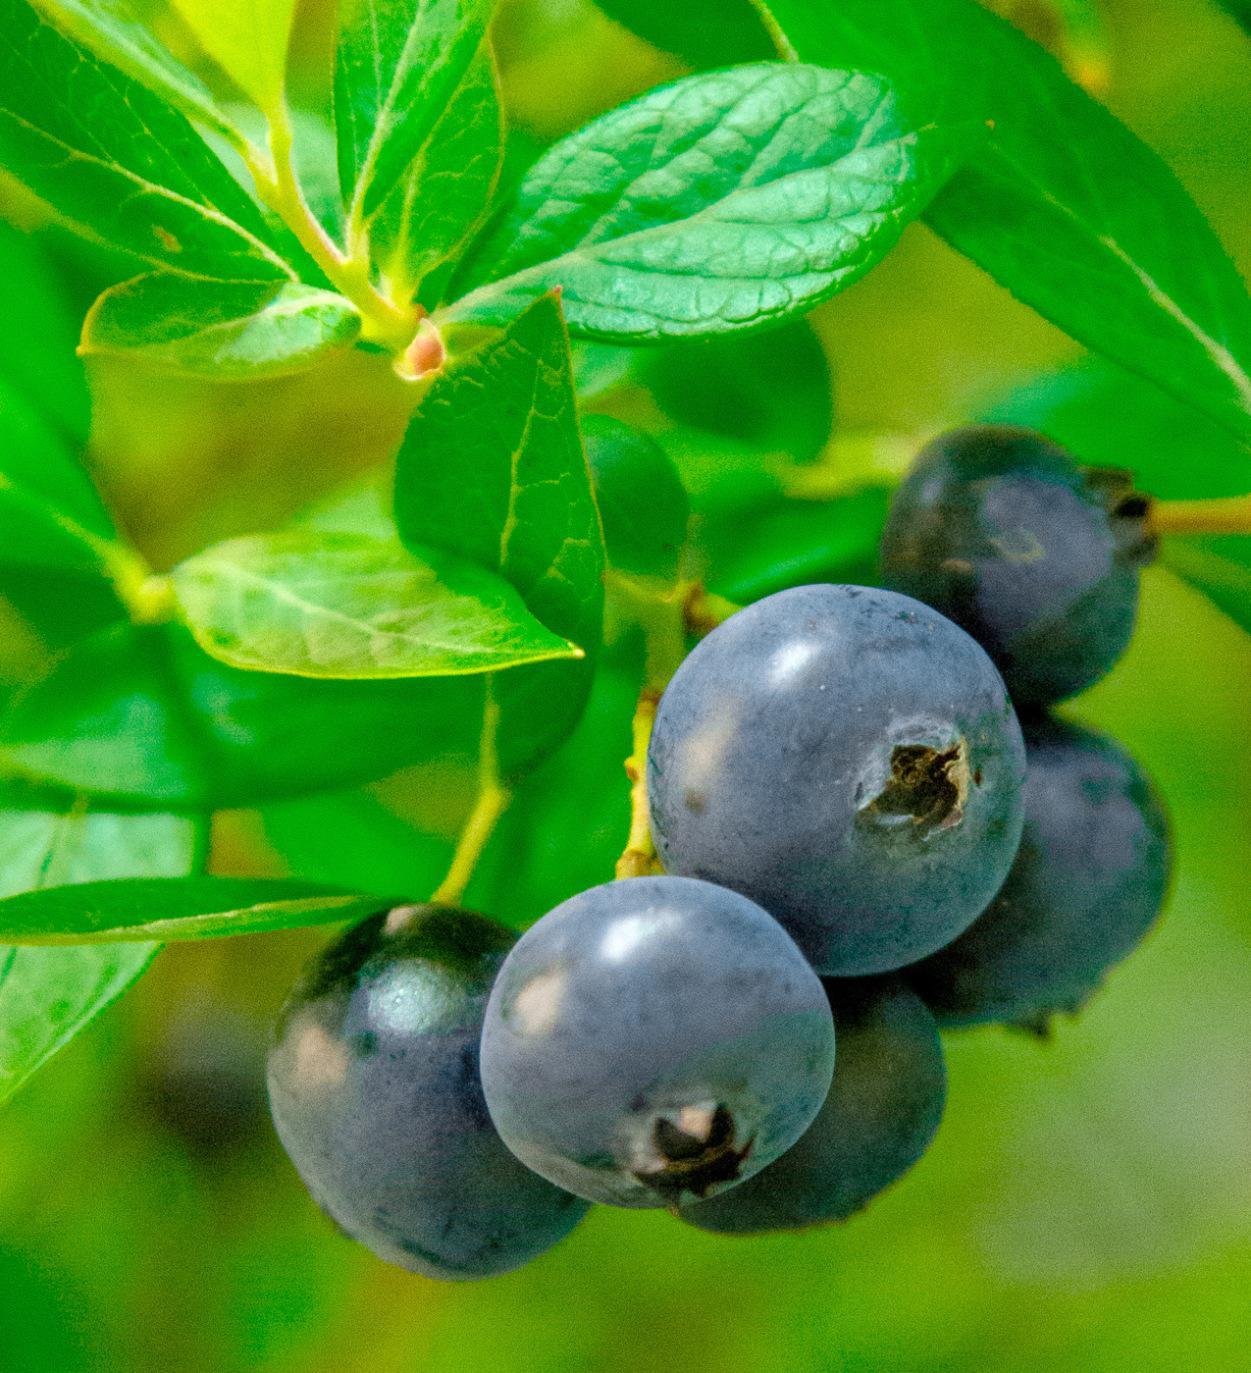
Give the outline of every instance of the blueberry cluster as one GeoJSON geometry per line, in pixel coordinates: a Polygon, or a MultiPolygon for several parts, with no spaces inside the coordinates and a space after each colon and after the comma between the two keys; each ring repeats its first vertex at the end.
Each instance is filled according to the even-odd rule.
{"type": "Polygon", "coordinates": [[[1154,921],[1167,887],[1171,846],[1161,805],[1137,765],[1110,741],[1048,716],[1045,707],[1105,674],[1132,632],[1139,568],[1150,552],[1144,506],[1118,475],[1082,473],[1061,450],[1025,430],[970,429],[937,441],[899,491],[882,546],[886,589],[825,585],[786,590],[739,612],[700,642],[673,678],[658,707],[646,771],[653,834],[666,874],[609,882],[564,902],[519,937],[476,914],[427,906],[400,907],[352,929],[316,961],[289,998],[269,1061],[269,1094],[278,1133],[316,1200],[348,1233],[394,1263],[444,1279],[484,1277],[519,1267],[567,1235],[592,1203],[665,1208],[705,1231],[747,1234],[846,1219],[901,1176],[923,1153],[939,1126],[947,1089],[938,1026],[998,1021],[1040,1028],[1054,1012],[1076,1009],[1154,921]]]}

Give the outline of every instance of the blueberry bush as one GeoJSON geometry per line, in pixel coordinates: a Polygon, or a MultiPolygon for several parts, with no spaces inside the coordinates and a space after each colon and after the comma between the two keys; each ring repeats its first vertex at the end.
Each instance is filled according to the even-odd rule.
{"type": "MultiPolygon", "coordinates": [[[[1191,864],[1230,862],[1245,795],[1229,701],[1251,666],[1251,296],[1222,237],[1167,161],[1113,112],[1122,8],[1094,0],[567,0],[0,0],[0,807],[0,1155],[16,1179],[64,1154],[107,1156],[127,1140],[156,1195],[186,1168],[222,1207],[195,1242],[228,1276],[184,1297],[202,1306],[139,1352],[124,1331],[170,1295],[40,1280],[41,1249],[15,1247],[0,1340],[30,1294],[30,1353],[13,1333],[13,1368],[319,1368],[318,1354],[282,1345],[306,1317],[331,1367],[363,1327],[378,1332],[380,1369],[410,1367],[417,1345],[386,1352],[373,1297],[314,1320],[340,1262],[458,1281],[534,1271],[472,1290],[555,1294],[583,1265],[626,1287],[629,1263],[597,1229],[603,1206],[657,1212],[673,1251],[770,1272],[770,1244],[826,1244],[826,1226],[884,1208],[978,1083],[947,1081],[987,1023],[1057,1041],[1156,925],[1191,864]]],[[[120,1274],[171,1261],[185,1235],[121,1193],[71,1226],[74,1262],[134,1218],[120,1274]]],[[[1122,1366],[1056,1334],[969,1367],[1122,1366]]],[[[630,1367],[547,1330],[527,1367],[630,1367]]],[[[1229,2],[1201,19],[1245,76],[1244,6],[1229,2]]],[[[1049,1049],[998,1039],[1044,1100],[1049,1049]]],[[[830,1349],[790,1344],[773,1367],[843,1367],[830,1349]]],[[[727,1368],[767,1366],[732,1344],[734,1320],[709,1340],[727,1368]]],[[[0,1182],[0,1236],[32,1199],[0,1182]]],[[[873,1299],[852,1284],[847,1309],[872,1324],[873,1299]]],[[[500,1360],[484,1334],[468,1366],[500,1360]]]]}

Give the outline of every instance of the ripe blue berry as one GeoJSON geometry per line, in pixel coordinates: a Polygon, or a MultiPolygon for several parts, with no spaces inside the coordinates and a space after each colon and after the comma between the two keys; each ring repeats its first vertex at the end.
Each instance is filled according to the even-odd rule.
{"type": "Polygon", "coordinates": [[[991,653],[1018,704],[1044,704],[1071,696],[1104,677],[1130,642],[1137,609],[1141,568],[1153,557],[1155,544],[1146,527],[1147,504],[1121,472],[1080,470],[1068,453],[1032,430],[984,425],[962,429],[940,437],[927,447],[896,494],[881,545],[881,567],[887,584],[934,607],[966,629],[991,653]]]}
{"type": "Polygon", "coordinates": [[[789,1151],[756,1176],[724,1195],[685,1206],[681,1218],[702,1229],[735,1235],[795,1229],[848,1218],[907,1172],[928,1148],[942,1119],[946,1093],[945,1069],[936,1021],[923,1002],[898,978],[826,983],[836,1023],[838,1055],[831,1092],[811,1127],[789,1151]]]}
{"type": "Polygon", "coordinates": [[[1171,848],[1168,824],[1160,799],[1134,760],[1112,741],[1084,729],[1044,718],[1026,722],[1028,772],[1025,790],[1025,825],[1020,851],[1004,887],[989,908],[959,940],[910,971],[910,980],[944,1024],[953,1025],[1004,1021],[1042,1029],[1054,1012],[1075,1012],[1101,984],[1107,972],[1139,944],[1160,911],[1170,879],[1171,848]]]}
{"type": "Polygon", "coordinates": [[[550,1181],[591,1200],[632,1207],[676,1205],[689,1196],[712,1195],[761,1169],[794,1143],[815,1116],[829,1088],[834,1061],[834,1027],[822,985],[781,927],[758,906],[731,891],[688,879],[644,877],[594,887],[557,907],[523,935],[504,963],[489,1001],[482,1041],[483,1083],[490,1112],[502,1138],[523,1162],[550,1181]]]}
{"type": "Polygon", "coordinates": [[[285,1006],[268,1064],[271,1110],[280,1138],[315,1200],[343,1230],[389,1262],[428,1276],[468,1280],[507,1272],[538,1256],[569,1233],[588,1207],[527,1170],[502,1144],[485,1109],[478,1072],[479,1036],[489,988],[515,936],[478,915],[429,907],[403,907],[352,928],[310,965],[285,1006]]]}
{"type": "Polygon", "coordinates": [[[918,960],[953,940],[984,910],[1007,874],[1019,841],[1024,754],[1020,731],[1001,678],[985,653],[966,633],[929,608],[890,591],[820,584],[784,591],[748,607],[711,633],[683,663],[660,702],[649,754],[648,778],[654,839],[667,871],[721,883],[757,901],[786,927],[819,972],[847,976],[887,971],[918,960]]]}

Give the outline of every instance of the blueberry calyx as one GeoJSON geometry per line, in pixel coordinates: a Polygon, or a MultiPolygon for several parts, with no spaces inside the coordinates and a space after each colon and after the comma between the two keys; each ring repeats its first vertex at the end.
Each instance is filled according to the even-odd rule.
{"type": "Polygon", "coordinates": [[[927,744],[911,743],[895,745],[890,755],[889,774],[880,792],[860,810],[865,821],[893,824],[909,822],[928,831],[947,830],[961,823],[970,783],[967,742],[961,737],[948,747],[940,748],[927,744]]]}
{"type": "Polygon", "coordinates": [[[1117,561],[1126,566],[1141,568],[1150,565],[1157,557],[1159,541],[1150,524],[1152,502],[1150,497],[1136,490],[1130,472],[1112,468],[1082,467],[1080,471],[1085,487],[1106,509],[1116,549],[1117,561]]]}
{"type": "Polygon", "coordinates": [[[641,1183],[657,1192],[671,1208],[678,1206],[685,1191],[702,1200],[716,1185],[736,1181],[755,1141],[752,1137],[741,1147],[736,1147],[736,1123],[730,1110],[721,1103],[700,1103],[657,1115],[650,1131],[650,1136],[636,1158],[633,1176],[641,1183]]]}

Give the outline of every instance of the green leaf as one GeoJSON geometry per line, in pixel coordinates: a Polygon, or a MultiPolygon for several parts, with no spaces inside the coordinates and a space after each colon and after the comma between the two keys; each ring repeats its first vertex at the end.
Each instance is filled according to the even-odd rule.
{"type": "MultiPolygon", "coordinates": [[[[412,298],[426,280],[450,264],[487,215],[503,161],[503,127],[494,66],[486,47],[464,72],[461,82],[451,93],[445,110],[418,149],[405,176],[379,211],[371,232],[371,252],[391,290],[397,297],[412,298]]],[[[421,291],[430,306],[438,304],[438,289],[421,291]]]]}
{"type": "Polygon", "coordinates": [[[361,321],[355,308],[338,294],[293,282],[204,282],[167,272],[142,276],[107,290],[96,302],[85,321],[80,349],[83,354],[126,356],[179,374],[219,380],[247,380],[293,374],[313,367],[326,356],[351,344],[359,334],[361,321]]]}
{"type": "Polygon", "coordinates": [[[652,439],[617,420],[602,416],[589,416],[583,424],[587,455],[603,527],[608,564],[618,573],[672,585],[679,576],[690,516],[689,502],[674,464],[666,452],[652,439]]]}
{"type": "Polygon", "coordinates": [[[640,354],[639,375],[664,411],[680,425],[731,438],[800,463],[814,459],[829,440],[833,426],[832,380],[824,349],[809,324],[795,320],[780,327],[758,333],[676,343],[640,354]]]}
{"type": "Polygon", "coordinates": [[[104,547],[116,544],[117,533],[88,475],[69,448],[64,438],[44,421],[0,378],[0,551],[0,567],[8,566],[99,571],[104,547]]]}
{"type": "Polygon", "coordinates": [[[342,0],[335,74],[334,98],[341,184],[355,223],[364,225],[380,210],[425,148],[447,107],[454,104],[467,72],[483,43],[494,0],[342,0]]]}
{"type": "Polygon", "coordinates": [[[907,222],[919,214],[951,172],[951,156],[970,131],[919,127],[903,117],[888,86],[873,76],[770,62],[686,78],[610,112],[550,149],[523,180],[509,206],[474,254],[452,315],[500,323],[537,295],[559,287],[571,329],[592,336],[643,341],[751,328],[807,310],[864,275],[894,245],[907,222]]]}
{"type": "MultiPolygon", "coordinates": [[[[115,814],[88,810],[71,798],[53,798],[8,788],[0,801],[0,897],[12,897],[32,887],[34,900],[55,889],[72,903],[82,888],[72,885],[125,875],[177,875],[191,871],[203,844],[202,824],[191,819],[155,814],[115,814]]],[[[0,1101],[7,1097],[141,976],[157,952],[156,944],[144,943],[111,948],[52,949],[0,946],[0,1101]]]]}
{"type": "Polygon", "coordinates": [[[505,756],[534,758],[565,737],[581,713],[602,634],[604,557],[602,536],[577,421],[568,344],[557,301],[547,296],[477,348],[459,355],[433,385],[410,426],[396,461],[395,518],[401,536],[410,547],[443,547],[502,575],[517,589],[530,612],[553,633],[584,648],[586,662],[540,666],[511,673],[497,684],[505,756]]]}
{"type": "Polygon", "coordinates": [[[755,600],[792,586],[821,582],[871,583],[876,575],[877,551],[888,505],[888,493],[882,488],[868,488],[834,500],[821,502],[777,500],[759,504],[736,518],[709,521],[701,527],[701,551],[705,559],[704,576],[712,589],[738,602],[755,600]]]}
{"type": "Polygon", "coordinates": [[[203,876],[194,878],[138,878],[89,882],[73,887],[58,887],[14,896],[0,902],[0,938],[22,945],[69,945],[129,943],[138,940],[184,941],[282,930],[361,919],[385,907],[385,900],[301,881],[203,876]]]}
{"type": "Polygon", "coordinates": [[[596,5],[612,18],[662,49],[681,55],[694,65],[716,67],[757,60],[774,54],[761,18],[749,0],[701,0],[680,4],[669,3],[665,0],[596,0],[596,5]]]}
{"type": "Polygon", "coordinates": [[[433,891],[447,870],[453,852],[453,842],[410,825],[371,790],[358,790],[325,794],[266,805],[259,813],[265,838],[289,871],[328,885],[394,898],[397,893],[423,894],[433,891]]]}
{"type": "Polygon", "coordinates": [[[288,50],[296,0],[213,0],[210,5],[201,0],[173,0],[174,7],[203,49],[237,86],[265,112],[273,112],[283,101],[288,50]]]}
{"type": "Polygon", "coordinates": [[[767,8],[785,41],[801,61],[881,71],[917,105],[926,101],[936,117],[990,120],[991,139],[930,208],[928,223],[1012,292],[1075,338],[1157,383],[1244,437],[1251,436],[1251,298],[1212,229],[1166,165],[1105,109],[1072,83],[1050,55],[973,0],[840,0],[839,4],[815,5],[808,0],[769,0],[767,8]]]}
{"type": "MultiPolygon", "coordinates": [[[[118,625],[74,645],[14,699],[0,720],[0,761],[10,769],[89,794],[154,804],[237,806],[367,781],[432,756],[472,756],[480,736],[482,677],[380,682],[317,681],[233,669],[204,653],[183,627],[118,625]]],[[[524,757],[521,739],[513,759],[524,757]]]]}
{"type": "Polygon", "coordinates": [[[183,116],[151,92],[67,38],[23,0],[0,0],[0,164],[59,212],[79,232],[108,245],[188,275],[232,279],[276,279],[292,275],[272,246],[260,212],[183,116]]]}
{"type": "Polygon", "coordinates": [[[451,676],[504,669],[521,664],[579,656],[579,650],[543,627],[526,609],[516,591],[500,577],[454,555],[429,550],[418,556],[401,547],[353,535],[335,535],[306,530],[231,540],[185,561],[172,576],[184,617],[204,650],[236,667],[316,678],[395,678],[451,676]]]}
{"type": "Polygon", "coordinates": [[[1247,31],[1251,33],[1251,0],[1217,0],[1218,4],[1247,31]]]}
{"type": "MultiPolygon", "coordinates": [[[[1151,385],[1109,363],[1096,360],[1039,378],[999,401],[987,412],[991,421],[1040,428],[1075,453],[1087,465],[1130,469],[1141,489],[1161,499],[1178,500],[1243,496],[1251,485],[1247,449],[1224,429],[1151,385]]],[[[1161,560],[1173,571],[1199,589],[1236,622],[1251,633],[1251,536],[1168,537],[1162,541],[1161,560]]]]}
{"type": "Polygon", "coordinates": [[[129,0],[36,0],[36,4],[69,36],[187,115],[231,139],[237,137],[236,129],[216,105],[210,91],[196,75],[173,57],[151,32],[129,0]]]}
{"type": "Polygon", "coordinates": [[[86,443],[90,419],[90,407],[84,370],[74,355],[81,312],[74,306],[52,266],[41,240],[4,225],[0,225],[0,274],[5,282],[4,327],[0,332],[0,376],[11,390],[17,392],[43,421],[53,423],[76,443],[86,443]]]}

